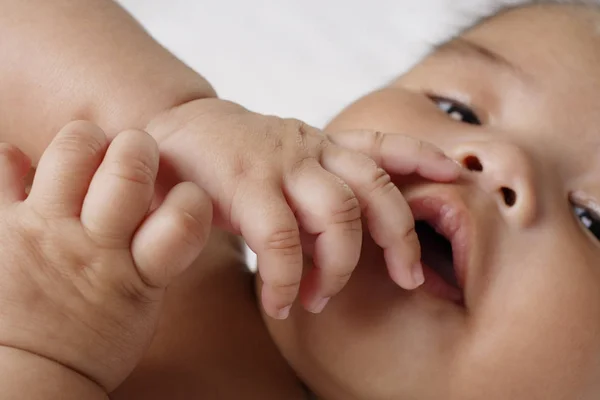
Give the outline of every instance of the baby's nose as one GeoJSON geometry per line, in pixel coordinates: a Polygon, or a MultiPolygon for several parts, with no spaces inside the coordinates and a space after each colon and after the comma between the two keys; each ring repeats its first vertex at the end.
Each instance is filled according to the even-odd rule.
{"type": "Polygon", "coordinates": [[[535,220],[538,209],[535,184],[535,171],[532,158],[524,149],[513,143],[482,141],[463,143],[457,146],[451,154],[469,170],[476,181],[483,189],[496,199],[500,212],[509,220],[521,226],[527,226],[535,220]]]}

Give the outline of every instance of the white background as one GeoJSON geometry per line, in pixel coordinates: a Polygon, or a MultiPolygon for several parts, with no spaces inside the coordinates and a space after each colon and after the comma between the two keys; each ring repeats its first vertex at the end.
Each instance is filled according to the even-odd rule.
{"type": "Polygon", "coordinates": [[[391,79],[407,68],[434,43],[447,38],[460,27],[489,12],[496,4],[516,2],[520,0],[229,0],[120,0],[122,4],[137,18],[156,39],[211,82],[221,97],[235,101],[255,111],[302,119],[306,122],[320,127],[345,104],[391,79]]]}

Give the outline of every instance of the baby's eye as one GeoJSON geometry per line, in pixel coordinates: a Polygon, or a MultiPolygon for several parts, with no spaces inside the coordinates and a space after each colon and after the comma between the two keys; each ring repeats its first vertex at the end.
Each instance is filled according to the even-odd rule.
{"type": "Polygon", "coordinates": [[[577,217],[581,222],[584,226],[586,228],[600,241],[600,219],[596,215],[596,214],[589,210],[585,208],[577,206],[574,206],[574,210],[577,217]]]}
{"type": "Polygon", "coordinates": [[[444,112],[450,116],[454,120],[465,123],[475,125],[482,125],[480,120],[473,110],[472,110],[467,106],[453,100],[443,98],[431,97],[432,101],[444,112]]]}

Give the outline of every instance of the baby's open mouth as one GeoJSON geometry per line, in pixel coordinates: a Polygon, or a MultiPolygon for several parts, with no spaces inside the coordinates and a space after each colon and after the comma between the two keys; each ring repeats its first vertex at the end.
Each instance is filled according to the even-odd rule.
{"type": "Polygon", "coordinates": [[[467,296],[467,274],[470,245],[471,229],[470,215],[465,204],[456,191],[447,188],[424,196],[414,197],[408,193],[407,199],[416,223],[415,228],[421,247],[421,260],[425,277],[425,282],[422,286],[423,291],[440,298],[465,306],[467,296]]]}
{"type": "Polygon", "coordinates": [[[421,254],[422,263],[426,265],[441,277],[447,283],[455,288],[460,289],[457,281],[456,272],[454,268],[451,242],[442,235],[436,232],[434,228],[425,221],[417,221],[415,227],[421,246],[422,256],[421,254]]]}
{"type": "Polygon", "coordinates": [[[444,236],[436,231],[431,225],[424,221],[416,221],[415,229],[420,241],[421,249],[421,261],[423,265],[426,280],[423,286],[424,290],[439,297],[445,298],[461,305],[463,304],[463,291],[458,282],[454,265],[452,246],[449,240],[444,236]]]}

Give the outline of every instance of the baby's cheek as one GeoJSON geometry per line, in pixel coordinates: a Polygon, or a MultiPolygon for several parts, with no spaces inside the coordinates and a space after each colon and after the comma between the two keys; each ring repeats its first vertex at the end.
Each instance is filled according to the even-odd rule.
{"type": "MultiPolygon", "coordinates": [[[[358,100],[335,117],[325,129],[330,132],[337,132],[358,129],[374,130],[389,133],[412,133],[412,126],[416,123],[426,121],[427,113],[423,114],[421,104],[425,98],[400,88],[386,88],[374,92],[358,100]]],[[[430,107],[432,103],[427,103],[430,107]]]]}
{"type": "Polygon", "coordinates": [[[496,393],[497,399],[561,399],[582,398],[583,394],[595,389],[600,373],[600,291],[595,286],[595,282],[562,266],[544,259],[544,269],[531,266],[523,267],[519,274],[512,274],[511,282],[502,275],[497,278],[486,299],[485,306],[478,310],[470,337],[465,337],[465,352],[461,357],[460,382],[485,382],[486,391],[496,393]]]}

